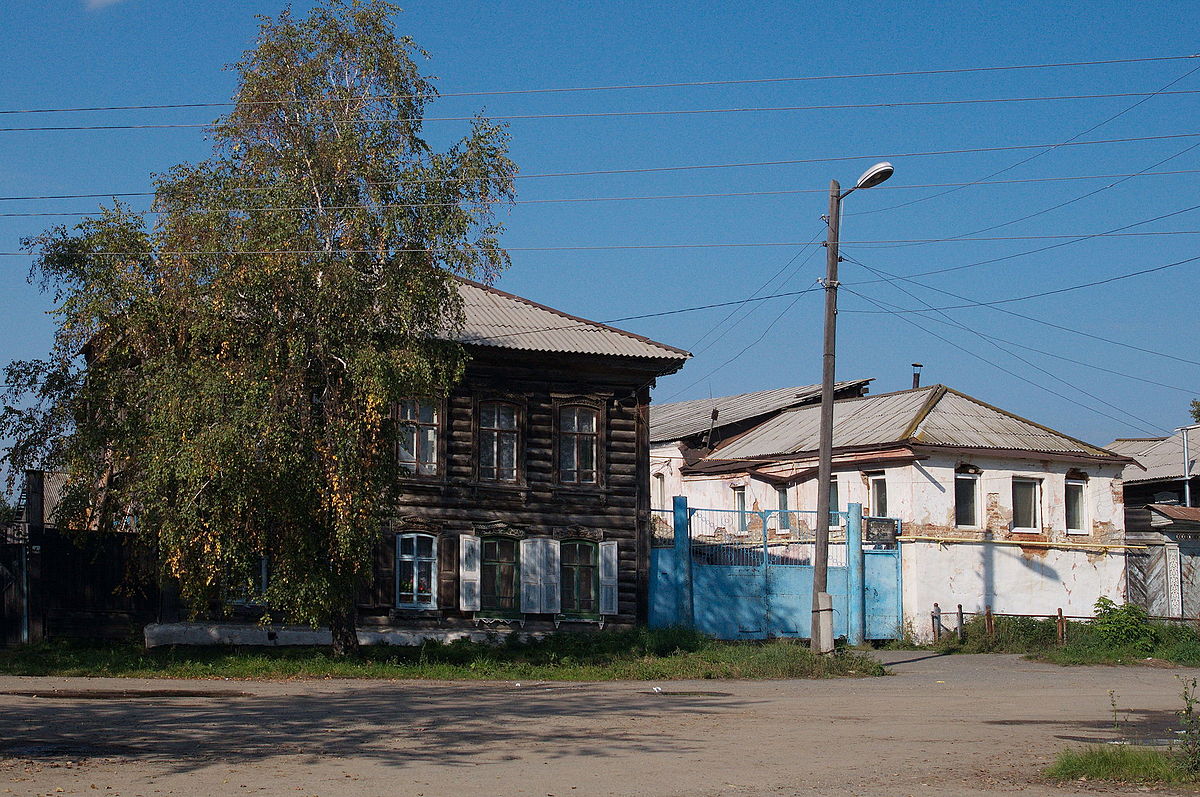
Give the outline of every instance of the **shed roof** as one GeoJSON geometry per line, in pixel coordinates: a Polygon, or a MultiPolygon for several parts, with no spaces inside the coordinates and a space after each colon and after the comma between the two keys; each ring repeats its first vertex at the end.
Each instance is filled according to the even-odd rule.
{"type": "MultiPolygon", "coordinates": [[[[712,421],[712,410],[718,410],[717,428],[818,400],[821,392],[821,384],[772,389],[720,397],[650,405],[650,441],[657,442],[677,440],[707,431],[712,421]]],[[[835,383],[835,392],[864,387],[873,379],[857,379],[835,383]]]]}
{"type": "Polygon", "coordinates": [[[1104,447],[1109,451],[1134,458],[1156,444],[1166,439],[1166,437],[1148,437],[1144,438],[1119,438],[1104,447]]]}
{"type": "MultiPolygon", "coordinates": [[[[860,449],[901,443],[1010,451],[1022,451],[1118,459],[1117,455],[1015,415],[942,385],[933,385],[916,389],[838,401],[834,407],[834,447],[860,449]]],[[[819,444],[820,406],[816,405],[787,411],[713,452],[709,460],[764,459],[786,455],[815,452],[819,444]]]]}
{"type": "Polygon", "coordinates": [[[629,332],[572,315],[474,281],[458,278],[459,291],[464,303],[464,324],[457,337],[458,342],[506,349],[643,358],[675,361],[680,364],[691,356],[688,352],[629,332]]]}
{"type": "Polygon", "coordinates": [[[1200,507],[1185,507],[1176,505],[1164,504],[1148,504],[1146,508],[1174,522],[1178,522],[1200,524],[1200,507]]]}
{"type": "MultiPolygon", "coordinates": [[[[1125,468],[1123,475],[1124,480],[1129,483],[1158,481],[1173,479],[1182,479],[1184,474],[1182,433],[1177,431],[1174,435],[1162,439],[1137,454],[1132,455],[1142,467],[1132,465],[1125,468]]],[[[1196,452],[1200,446],[1200,430],[1193,430],[1189,436],[1189,450],[1188,473],[1189,477],[1200,475],[1200,470],[1197,466],[1196,452]]]]}

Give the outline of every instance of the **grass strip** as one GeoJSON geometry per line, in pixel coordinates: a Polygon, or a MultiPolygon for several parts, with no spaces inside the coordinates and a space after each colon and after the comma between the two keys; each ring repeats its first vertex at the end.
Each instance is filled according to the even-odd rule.
{"type": "Polygon", "coordinates": [[[1184,770],[1169,753],[1159,749],[1120,745],[1100,745],[1061,751],[1052,765],[1045,770],[1046,777],[1061,781],[1089,780],[1147,784],[1196,784],[1200,782],[1197,776],[1184,770]]]}
{"type": "Polygon", "coordinates": [[[219,646],[172,646],[147,650],[135,643],[88,643],[63,640],[0,650],[0,675],[231,679],[356,678],[394,679],[576,681],[705,679],[753,679],[866,677],[886,674],[884,668],[870,656],[848,651],[829,656],[814,656],[805,645],[783,640],[764,642],[721,642],[686,629],[634,629],[586,634],[552,634],[537,640],[519,641],[513,636],[495,645],[458,641],[446,644],[430,642],[415,647],[365,646],[359,658],[335,658],[326,647],[271,648],[219,646]]]}

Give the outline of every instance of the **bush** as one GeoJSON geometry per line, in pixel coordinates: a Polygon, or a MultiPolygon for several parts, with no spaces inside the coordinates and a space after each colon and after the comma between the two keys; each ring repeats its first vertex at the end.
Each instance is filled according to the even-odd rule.
{"type": "Polygon", "coordinates": [[[1107,597],[1100,597],[1094,605],[1095,617],[1090,624],[1092,629],[1100,640],[1109,647],[1130,649],[1146,655],[1152,652],[1159,639],[1156,626],[1151,623],[1146,610],[1139,606],[1127,603],[1119,605],[1107,597]]]}

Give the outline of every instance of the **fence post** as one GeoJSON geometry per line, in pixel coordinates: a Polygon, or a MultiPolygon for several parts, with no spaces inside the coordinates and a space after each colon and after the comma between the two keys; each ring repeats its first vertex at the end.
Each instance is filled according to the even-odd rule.
{"type": "Polygon", "coordinates": [[[942,634],[942,630],[941,611],[938,603],[934,602],[931,617],[932,630],[935,642],[939,641],[942,634]]]}
{"type": "Polygon", "coordinates": [[[692,559],[690,549],[690,514],[686,496],[673,496],[674,549],[676,564],[676,574],[678,593],[679,624],[689,628],[695,625],[694,617],[692,559]]]}
{"type": "Polygon", "coordinates": [[[989,640],[994,639],[995,631],[994,617],[990,605],[985,606],[985,630],[989,640]]]}
{"type": "Polygon", "coordinates": [[[1057,621],[1056,625],[1057,629],[1057,642],[1060,647],[1065,645],[1066,641],[1066,621],[1064,617],[1062,608],[1058,608],[1057,613],[1057,621]]]}
{"type": "Polygon", "coordinates": [[[862,505],[858,503],[850,503],[847,507],[846,540],[848,626],[847,631],[848,642],[852,645],[861,645],[865,639],[865,566],[862,539],[862,505]]]}
{"type": "Polygon", "coordinates": [[[966,639],[966,636],[964,624],[964,616],[962,604],[957,604],[957,634],[960,643],[965,643],[966,639]]]}

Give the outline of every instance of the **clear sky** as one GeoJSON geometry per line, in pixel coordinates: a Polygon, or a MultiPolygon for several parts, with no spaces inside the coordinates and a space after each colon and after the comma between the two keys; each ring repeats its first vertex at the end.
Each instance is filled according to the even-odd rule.
{"type": "MultiPolygon", "coordinates": [[[[497,286],[589,319],[608,320],[813,287],[824,269],[824,250],[797,244],[823,238],[829,179],[849,185],[876,159],[892,160],[897,173],[884,187],[848,197],[842,224],[843,254],[874,268],[843,262],[838,376],[875,378],[876,393],[909,387],[912,361],[925,363],[924,382],[941,382],[1092,443],[1162,433],[1187,421],[1187,402],[1200,394],[1200,325],[1195,288],[1200,261],[1097,286],[999,305],[1087,336],[979,306],[926,315],[865,312],[896,306],[910,309],[1023,297],[1200,256],[1200,208],[1200,137],[944,155],[906,153],[1200,133],[1200,93],[1029,102],[512,120],[512,154],[522,170],[517,205],[503,213],[514,264],[497,286]],[[547,173],[804,160],[860,155],[844,161],[565,177],[535,177],[547,173]],[[878,273],[909,275],[998,258],[1004,260],[919,278],[924,285],[880,283],[878,273]],[[850,242],[964,237],[1018,239],[859,245],[850,242]],[[1181,234],[1043,238],[1106,232],[1172,213],[1124,232],[1181,234]],[[536,248],[666,245],[699,247],[529,251],[536,248]],[[692,197],[580,202],[542,200],[682,195],[692,197]],[[916,186],[977,181],[1020,180],[955,189],[916,186]],[[1144,172],[1180,172],[1121,178],[1044,180],[1144,172]],[[1062,361],[1017,344],[1104,369],[1062,361]]],[[[1191,55],[1200,7],[1196,2],[721,2],[444,2],[411,2],[396,24],[432,54],[428,66],[444,93],[814,76],[1191,55]]],[[[284,3],[265,0],[9,0],[0,6],[0,25],[9,34],[0,53],[0,110],[218,101],[231,97],[235,77],[221,68],[253,44],[257,14],[276,14],[284,3]]],[[[432,106],[430,116],[521,115],[888,103],[1148,92],[1200,90],[1199,58],[1103,66],[588,92],[445,97],[432,106]]],[[[619,326],[692,351],[696,355],[679,374],[659,381],[655,401],[697,398],[820,381],[821,297],[816,293],[718,309],[619,322],[619,326]]],[[[208,154],[202,129],[0,132],[0,196],[146,191],[150,174],[208,154]]],[[[0,256],[0,360],[38,356],[50,346],[49,300],[25,281],[28,258],[0,256]]],[[[219,110],[178,110],[0,115],[0,127],[208,122],[219,110]]],[[[17,251],[21,238],[72,218],[0,216],[0,252],[17,251]]],[[[0,214],[92,212],[98,200],[0,201],[0,214]]],[[[425,132],[441,146],[465,132],[464,122],[432,121],[425,132]]]]}

